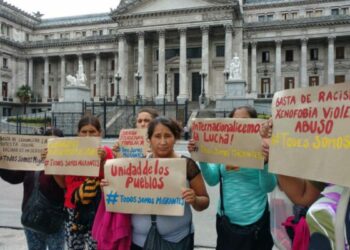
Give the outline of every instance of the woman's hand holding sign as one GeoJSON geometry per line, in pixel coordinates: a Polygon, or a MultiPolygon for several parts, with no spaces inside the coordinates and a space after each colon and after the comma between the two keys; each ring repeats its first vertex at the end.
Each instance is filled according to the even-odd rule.
{"type": "Polygon", "coordinates": [[[194,190],[190,188],[184,188],[182,191],[182,197],[186,203],[190,204],[190,205],[194,206],[194,205],[196,202],[196,195],[194,190]]]}
{"type": "Polygon", "coordinates": [[[190,140],[189,141],[187,148],[189,153],[196,152],[198,150],[198,146],[197,148],[195,141],[192,139],[190,140]]]}

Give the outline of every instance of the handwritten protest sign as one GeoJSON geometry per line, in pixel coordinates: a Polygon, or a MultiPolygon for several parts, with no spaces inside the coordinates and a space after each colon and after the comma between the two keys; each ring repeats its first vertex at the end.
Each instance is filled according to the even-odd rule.
{"type": "Polygon", "coordinates": [[[262,152],[262,142],[259,132],[261,124],[265,120],[257,119],[235,119],[231,118],[221,119],[194,119],[192,123],[192,136],[197,145],[197,151],[192,153],[191,155],[194,160],[199,161],[225,164],[245,167],[262,169],[264,158],[262,152]]]}
{"type": "Polygon", "coordinates": [[[0,134],[0,168],[15,170],[34,170],[36,171],[44,169],[44,165],[41,161],[41,154],[43,150],[47,145],[48,136],[32,136],[22,135],[0,134]]]}
{"type": "Polygon", "coordinates": [[[107,211],[137,214],[150,214],[165,215],[182,216],[184,213],[184,202],[182,198],[182,188],[186,187],[186,161],[184,158],[168,159],[146,159],[118,158],[120,159],[108,160],[105,165],[105,177],[110,184],[104,188],[105,199],[107,211]]]}
{"type": "Polygon", "coordinates": [[[149,150],[150,148],[149,144],[147,141],[147,129],[122,129],[120,132],[118,141],[119,143],[119,157],[129,158],[141,158],[145,156],[149,150]]]}
{"type": "Polygon", "coordinates": [[[99,176],[100,160],[98,155],[97,150],[100,144],[101,139],[98,137],[75,137],[73,138],[53,138],[48,140],[48,152],[47,157],[45,161],[45,174],[66,175],[89,176],[99,176]]]}
{"type": "Polygon", "coordinates": [[[350,186],[350,166],[349,168],[350,156],[349,152],[350,146],[350,85],[347,83],[307,88],[287,90],[275,93],[273,100],[272,112],[273,118],[273,133],[271,141],[270,158],[269,157],[270,165],[269,170],[276,173],[342,185],[350,186]]]}

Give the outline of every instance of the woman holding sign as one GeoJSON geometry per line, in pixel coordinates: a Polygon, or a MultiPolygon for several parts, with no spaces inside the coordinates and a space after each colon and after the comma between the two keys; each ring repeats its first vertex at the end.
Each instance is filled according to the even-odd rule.
{"type": "MultiPolygon", "coordinates": [[[[161,238],[168,243],[179,247],[175,249],[189,250],[193,248],[193,236],[192,213],[190,208],[190,204],[196,211],[201,211],[205,209],[209,206],[209,198],[205,186],[204,181],[199,168],[195,162],[191,158],[186,158],[187,166],[187,176],[188,188],[184,188],[182,193],[183,199],[185,202],[185,210],[184,215],[180,217],[168,216],[156,216],[156,222],[157,228],[160,234],[161,238]],[[185,241],[189,242],[189,246],[185,249],[181,244],[185,241]]],[[[175,121],[164,117],[158,117],[151,121],[148,128],[148,138],[150,142],[152,153],[149,157],[158,158],[175,158],[184,157],[174,152],[174,147],[176,140],[180,138],[181,134],[181,129],[175,121]]],[[[132,250],[142,250],[151,227],[151,215],[132,215],[132,227],[133,231],[132,236],[132,250]]]]}
{"type": "MultiPolygon", "coordinates": [[[[129,250],[131,242],[131,220],[129,214],[115,213],[106,211],[105,200],[102,196],[95,218],[93,225],[92,232],[93,238],[97,241],[98,249],[109,250],[129,250]]],[[[138,111],[136,119],[136,129],[146,129],[151,121],[158,116],[157,110],[150,108],[143,108],[138,111]]],[[[113,153],[116,158],[121,155],[118,154],[120,150],[118,140],[113,147],[113,153]]],[[[108,183],[104,180],[102,180],[101,187],[106,186],[108,183]]]]}
{"type": "MultiPolygon", "coordinates": [[[[150,122],[154,119],[159,116],[159,114],[157,110],[152,108],[143,108],[138,111],[136,119],[136,124],[135,124],[137,129],[147,129],[150,122]]],[[[118,140],[112,149],[114,156],[117,157],[119,152],[119,145],[118,140]]]]}
{"type": "MultiPolygon", "coordinates": [[[[263,250],[272,249],[273,243],[272,237],[270,231],[269,211],[267,197],[267,193],[272,191],[276,185],[276,177],[272,174],[268,173],[266,164],[264,170],[252,169],[235,166],[226,166],[223,164],[219,164],[200,162],[200,166],[206,181],[211,187],[220,183],[220,200],[218,208],[216,225],[217,233],[217,249],[220,250],[263,250]]],[[[235,118],[257,118],[257,113],[255,109],[249,106],[243,106],[234,109],[228,117],[235,118]]],[[[188,145],[188,151],[192,152],[196,150],[195,140],[191,140],[188,145]]]]}
{"type": "MultiPolygon", "coordinates": [[[[31,202],[29,202],[38,196],[31,197],[35,194],[35,189],[38,188],[38,192],[45,197],[48,202],[58,207],[63,207],[64,197],[64,192],[58,185],[52,175],[45,175],[44,171],[24,171],[4,170],[0,170],[0,177],[11,184],[16,184],[23,183],[23,189],[22,212],[25,212],[31,202]]],[[[48,228],[44,231],[33,230],[32,228],[25,227],[24,232],[26,237],[28,249],[31,250],[39,250],[47,248],[51,250],[60,250],[64,249],[65,242],[64,239],[64,224],[62,220],[60,227],[58,223],[58,229],[52,230],[52,233],[48,233],[48,228]]],[[[63,132],[56,128],[52,128],[43,132],[45,136],[52,136],[63,137],[63,132]]]]}
{"type": "MultiPolygon", "coordinates": [[[[112,159],[113,155],[112,150],[105,146],[97,149],[101,160],[100,167],[100,174],[99,178],[88,178],[84,176],[55,176],[56,181],[61,187],[66,189],[65,198],[65,206],[68,212],[68,219],[66,222],[65,230],[68,249],[84,249],[87,244],[88,250],[97,249],[96,241],[92,238],[91,233],[92,225],[100,198],[100,190],[99,186],[100,180],[103,176],[103,170],[104,162],[108,159],[112,159]]],[[[81,118],[78,124],[78,137],[100,137],[102,133],[101,125],[97,117],[88,115],[81,118]]]]}

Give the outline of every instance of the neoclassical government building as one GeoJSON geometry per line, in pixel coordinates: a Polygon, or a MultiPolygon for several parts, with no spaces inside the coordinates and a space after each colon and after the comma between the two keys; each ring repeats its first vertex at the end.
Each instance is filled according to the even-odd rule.
{"type": "Polygon", "coordinates": [[[66,75],[76,75],[79,63],[83,65],[87,85],[91,91],[91,99],[95,101],[115,101],[118,94],[121,99],[134,100],[138,96],[147,101],[163,100],[172,101],[196,101],[203,92],[212,102],[225,96],[225,82],[232,57],[237,54],[240,59],[243,79],[247,84],[246,95],[252,98],[271,98],[274,92],[285,89],[338,83],[350,80],[350,2],[346,0],[134,0],[121,0],[119,5],[105,13],[47,19],[39,13],[30,14],[4,1],[0,0],[0,103],[2,108],[0,114],[8,115],[19,100],[16,96],[16,92],[21,85],[29,85],[33,91],[32,111],[51,102],[62,101],[64,88],[67,84],[66,75]]]}

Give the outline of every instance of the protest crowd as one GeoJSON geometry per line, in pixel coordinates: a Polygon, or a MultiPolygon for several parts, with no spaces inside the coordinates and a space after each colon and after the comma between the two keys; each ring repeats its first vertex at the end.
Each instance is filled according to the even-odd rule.
{"type": "Polygon", "coordinates": [[[193,222],[193,213],[199,213],[208,208],[210,202],[217,202],[216,225],[217,240],[215,244],[217,250],[267,250],[275,247],[282,250],[349,250],[350,230],[350,213],[347,150],[350,146],[350,132],[348,124],[348,107],[348,99],[334,101],[330,99],[320,98],[320,93],[340,92],[347,88],[346,83],[335,86],[288,90],[276,92],[272,105],[272,116],[269,120],[259,119],[256,110],[250,106],[235,107],[227,118],[197,118],[182,127],[179,123],[168,117],[159,116],[157,110],[146,108],[138,110],[135,127],[122,129],[112,148],[100,144],[103,133],[99,119],[91,115],[84,115],[78,124],[76,137],[65,137],[59,128],[50,127],[40,135],[28,136],[1,134],[0,165],[0,176],[2,180],[12,184],[23,183],[23,195],[21,220],[29,250],[89,249],[114,250],[189,250],[195,247],[194,235],[197,227],[193,222]],[[183,131],[189,139],[187,147],[191,157],[184,156],[174,150],[174,144],[181,138],[183,131]],[[218,186],[220,197],[209,197],[206,186],[218,186]],[[312,112],[298,112],[308,106],[312,107],[312,112]],[[342,110],[342,115],[336,114],[342,110]]]}

